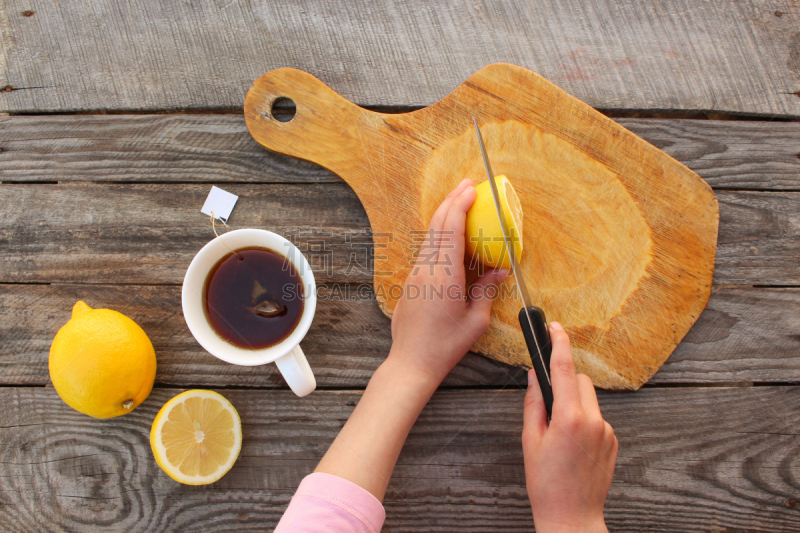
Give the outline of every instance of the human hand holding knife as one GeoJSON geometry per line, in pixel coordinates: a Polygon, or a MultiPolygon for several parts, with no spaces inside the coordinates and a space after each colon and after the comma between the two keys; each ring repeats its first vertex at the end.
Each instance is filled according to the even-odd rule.
{"type": "Polygon", "coordinates": [[[552,415],[553,394],[549,371],[552,348],[547,328],[547,324],[544,311],[538,307],[532,305],[524,278],[519,268],[514,246],[518,237],[511,238],[509,227],[500,204],[499,194],[480,131],[476,119],[473,117],[480,148],[485,166],[503,234],[506,250],[509,256],[519,295],[523,303],[523,307],[519,313],[519,321],[531,359],[542,393],[548,416],[552,415]]]}

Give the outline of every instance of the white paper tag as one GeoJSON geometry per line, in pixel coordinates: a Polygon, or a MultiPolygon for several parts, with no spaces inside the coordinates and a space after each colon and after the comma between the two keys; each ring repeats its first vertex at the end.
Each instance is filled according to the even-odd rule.
{"type": "Polygon", "coordinates": [[[212,211],[214,217],[221,220],[226,223],[238,198],[238,196],[223,190],[213,185],[211,190],[201,210],[202,213],[212,217],[212,211]]]}

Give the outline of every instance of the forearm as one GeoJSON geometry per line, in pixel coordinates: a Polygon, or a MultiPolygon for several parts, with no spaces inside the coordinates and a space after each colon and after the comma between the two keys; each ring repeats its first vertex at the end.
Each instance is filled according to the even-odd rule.
{"type": "Polygon", "coordinates": [[[376,370],[355,410],[317,467],[316,471],[332,474],[350,481],[362,487],[382,501],[390,478],[403,445],[418,416],[439,384],[422,372],[415,371],[399,363],[391,356],[376,370]]]}

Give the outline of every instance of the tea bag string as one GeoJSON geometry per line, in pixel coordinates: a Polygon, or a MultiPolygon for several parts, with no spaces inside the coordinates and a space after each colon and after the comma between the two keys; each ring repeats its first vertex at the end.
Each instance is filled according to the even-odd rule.
{"type": "MultiPolygon", "coordinates": [[[[241,259],[237,251],[232,250],[225,242],[217,232],[215,225],[215,221],[216,219],[214,211],[212,211],[210,216],[212,224],[212,229],[217,239],[219,239],[231,253],[236,255],[241,259]]],[[[225,227],[230,228],[224,220],[220,218],[220,220],[225,227]]]]}

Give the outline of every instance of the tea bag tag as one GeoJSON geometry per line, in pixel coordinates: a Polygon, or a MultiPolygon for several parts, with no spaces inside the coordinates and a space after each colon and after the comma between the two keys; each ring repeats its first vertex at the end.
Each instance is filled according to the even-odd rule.
{"type": "Polygon", "coordinates": [[[208,216],[212,216],[212,211],[214,217],[226,223],[239,197],[215,186],[212,186],[211,190],[201,210],[202,213],[208,216]]]}

